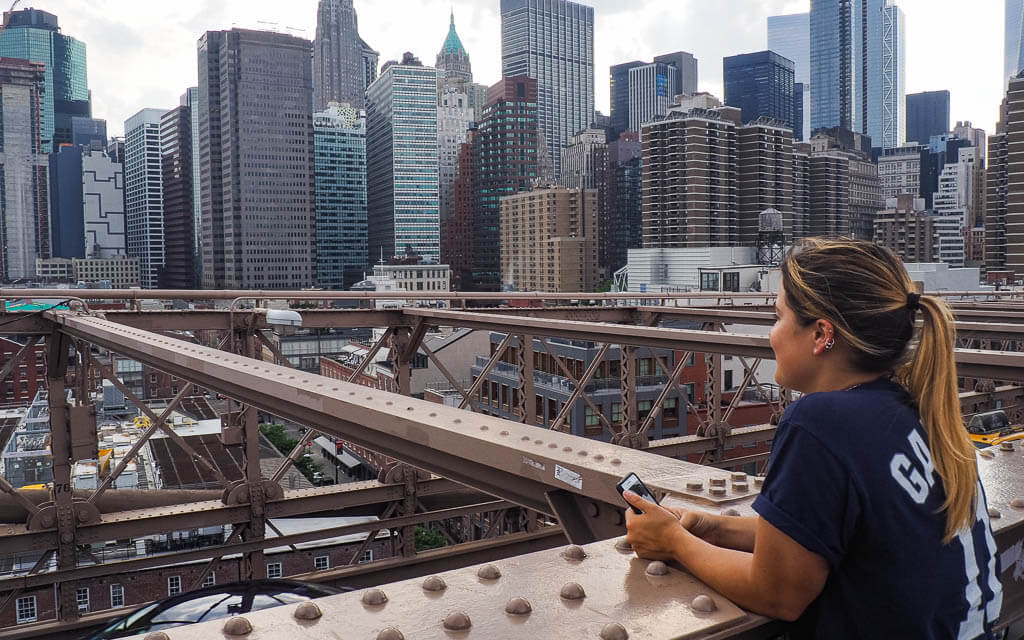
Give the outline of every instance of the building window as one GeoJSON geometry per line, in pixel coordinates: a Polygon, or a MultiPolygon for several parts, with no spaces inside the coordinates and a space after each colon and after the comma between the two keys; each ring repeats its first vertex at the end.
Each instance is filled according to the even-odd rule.
{"type": "Polygon", "coordinates": [[[266,568],[267,570],[267,578],[282,578],[282,564],[279,562],[275,562],[273,563],[268,563],[266,568]]]}
{"type": "Polygon", "coordinates": [[[673,420],[677,419],[679,415],[678,410],[677,398],[668,398],[664,401],[662,414],[664,420],[673,420]]]}
{"type": "Polygon", "coordinates": [[[124,589],[122,585],[118,584],[112,584],[110,587],[110,604],[111,608],[119,608],[125,606],[124,589]]]}
{"type": "Polygon", "coordinates": [[[716,272],[702,272],[700,275],[700,287],[701,291],[719,291],[719,274],[716,272]]]}
{"type": "Polygon", "coordinates": [[[201,587],[208,587],[216,585],[216,581],[215,572],[212,571],[206,575],[201,583],[201,587]]]}
{"type": "MultiPolygon", "coordinates": [[[[596,411],[588,404],[585,409],[584,436],[597,436],[602,434],[603,430],[600,418],[600,414],[596,411]]],[[[601,409],[601,405],[597,405],[599,412],[601,409]]]]}
{"type": "Polygon", "coordinates": [[[641,421],[645,420],[651,412],[652,402],[651,400],[642,400],[637,402],[638,416],[638,420],[641,421]]]}
{"type": "Polygon", "coordinates": [[[738,272],[727,272],[722,274],[722,290],[730,292],[739,292],[740,288],[740,280],[738,272]]]}
{"type": "Polygon", "coordinates": [[[181,593],[181,579],[179,575],[169,576],[167,580],[168,590],[168,596],[172,596],[181,593]]]}
{"type": "Polygon", "coordinates": [[[732,389],[734,387],[733,382],[733,370],[726,370],[723,372],[724,376],[723,389],[726,390],[732,389]]]}
{"type": "Polygon", "coordinates": [[[623,411],[621,403],[613,403],[611,412],[612,416],[611,423],[616,426],[621,425],[623,418],[623,411]]]}
{"type": "Polygon", "coordinates": [[[359,560],[358,563],[362,564],[363,563],[373,562],[373,549],[367,549],[362,555],[359,560]]]}
{"type": "Polygon", "coordinates": [[[37,620],[37,611],[36,596],[29,596],[16,599],[16,622],[19,624],[34,622],[37,620]]]}
{"type": "Polygon", "coordinates": [[[329,556],[323,555],[325,556],[316,556],[314,559],[314,568],[317,570],[324,570],[330,568],[330,563],[329,556]]]}
{"type": "Polygon", "coordinates": [[[76,601],[78,610],[81,614],[89,611],[89,588],[76,588],[76,601]]]}

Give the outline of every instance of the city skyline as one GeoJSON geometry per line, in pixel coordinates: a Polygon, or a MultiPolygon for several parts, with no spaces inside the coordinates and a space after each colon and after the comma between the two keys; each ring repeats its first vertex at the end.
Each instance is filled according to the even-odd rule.
{"type": "MultiPolygon", "coordinates": [[[[37,7],[59,15],[63,32],[87,43],[94,117],[106,119],[117,136],[124,120],[144,106],[176,107],[181,91],[196,84],[195,43],[204,31],[233,27],[277,29],[312,40],[315,34],[317,0],[282,5],[263,0],[246,3],[230,0],[211,7],[192,0],[166,5],[107,0],[99,9],[63,0],[37,7]]],[[[701,61],[699,90],[722,96],[721,57],[766,49],[766,17],[809,10],[809,0],[731,0],[719,3],[595,0],[586,4],[595,8],[595,108],[606,114],[609,110],[608,66],[634,59],[650,59],[664,51],[689,50],[701,61]],[[624,33],[621,27],[625,18],[633,28],[624,33]]],[[[992,133],[1003,94],[1003,2],[979,3],[965,13],[954,0],[900,0],[899,5],[907,16],[907,93],[944,89],[952,91],[952,120],[968,120],[992,133]],[[949,40],[935,35],[946,31],[952,15],[964,33],[993,33],[1000,37],[978,39],[974,51],[968,55],[944,45],[949,40]]],[[[390,4],[356,0],[361,36],[381,53],[381,62],[399,58],[405,50],[431,61],[446,33],[452,9],[479,83],[492,84],[501,78],[499,2],[427,0],[396,13],[390,4]]]]}

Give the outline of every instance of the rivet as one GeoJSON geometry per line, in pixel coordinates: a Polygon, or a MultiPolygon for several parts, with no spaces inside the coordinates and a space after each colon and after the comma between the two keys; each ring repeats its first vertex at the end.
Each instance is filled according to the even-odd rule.
{"type": "Polygon", "coordinates": [[[386,406],[392,406],[393,404],[393,402],[391,401],[386,401],[386,406]]]}
{"type": "Polygon", "coordinates": [[[293,613],[294,617],[299,620],[314,620],[318,619],[322,616],[322,612],[317,604],[311,601],[299,603],[293,613]]]}
{"type": "Polygon", "coordinates": [[[721,497],[727,495],[727,488],[714,486],[709,489],[711,495],[717,497],[721,497]]]}
{"type": "Polygon", "coordinates": [[[1001,443],[1000,448],[1004,451],[1014,451],[1015,449],[1014,442],[1010,441],[1005,442],[1001,443]]]}
{"type": "Polygon", "coordinates": [[[578,457],[579,456],[584,457],[588,455],[587,451],[583,450],[581,450],[577,452],[578,457]]]}
{"type": "Polygon", "coordinates": [[[704,594],[698,594],[691,602],[691,608],[695,611],[706,613],[709,613],[717,610],[717,606],[712,598],[704,594]]]}
{"type": "Polygon", "coordinates": [[[571,453],[572,451],[572,447],[567,446],[563,448],[562,451],[566,453],[571,453]]]}
{"type": "Polygon", "coordinates": [[[612,458],[609,462],[613,465],[619,465],[621,464],[621,460],[617,458],[612,458]]]}
{"type": "Polygon", "coordinates": [[[74,541],[74,537],[73,533],[69,532],[64,532],[61,536],[62,541],[65,543],[70,543],[74,541]]]}
{"type": "Polygon", "coordinates": [[[541,439],[537,439],[533,441],[535,445],[539,445],[543,444],[543,441],[541,439]]]}
{"type": "Polygon", "coordinates": [[[745,482],[747,479],[747,474],[740,472],[735,472],[731,474],[731,480],[734,482],[745,482]]]}
{"type": "Polygon", "coordinates": [[[144,635],[144,640],[170,640],[170,638],[165,632],[160,631],[148,633],[145,637],[144,635]]]}
{"type": "Polygon", "coordinates": [[[582,586],[575,582],[569,582],[562,587],[559,594],[561,598],[568,600],[579,600],[585,598],[586,595],[582,586]]]}
{"type": "Polygon", "coordinates": [[[612,622],[605,625],[602,629],[599,635],[601,640],[628,640],[629,635],[625,628],[619,623],[612,622]]]}
{"type": "Polygon", "coordinates": [[[588,556],[587,555],[584,549],[578,545],[571,545],[562,551],[561,555],[567,559],[581,561],[588,556]]]}
{"type": "MultiPolygon", "coordinates": [[[[354,396],[357,394],[353,391],[350,391],[348,395],[350,396],[354,396]]],[[[334,390],[336,391],[337,389],[335,388],[334,390]]]]}
{"type": "Polygon", "coordinates": [[[361,600],[364,605],[375,606],[384,605],[388,600],[386,595],[381,589],[371,589],[364,593],[361,600]]]}
{"type": "Polygon", "coordinates": [[[389,627],[380,631],[376,637],[376,640],[404,640],[404,636],[401,631],[394,627],[389,627]]]}
{"type": "Polygon", "coordinates": [[[1011,507],[1017,509],[1024,509],[1024,499],[1017,498],[1011,501],[1010,504],[1011,507]]]}
{"type": "Polygon", "coordinates": [[[432,412],[427,415],[432,418],[433,418],[437,416],[436,412],[432,412]]]}
{"type": "Polygon", "coordinates": [[[984,458],[990,459],[995,457],[994,456],[995,454],[989,449],[984,449],[980,451],[979,450],[979,455],[984,458]]]}
{"type": "Polygon", "coordinates": [[[726,478],[711,478],[709,481],[710,486],[715,487],[726,487],[726,478]]]}
{"type": "Polygon", "coordinates": [[[532,612],[532,606],[527,599],[519,597],[517,597],[510,600],[505,607],[505,612],[512,615],[526,615],[532,612]]]}
{"type": "Polygon", "coordinates": [[[733,490],[739,492],[744,492],[748,491],[749,487],[748,482],[735,482],[731,485],[733,490]]]}
{"type": "MultiPolygon", "coordinates": [[[[508,436],[511,434],[506,430],[504,430],[499,433],[500,436],[508,436]]],[[[528,436],[525,437],[528,439],[528,436]]]]}
{"type": "Polygon", "coordinates": [[[557,443],[550,443],[548,446],[549,448],[554,449],[558,447],[557,443]]]}
{"type": "Polygon", "coordinates": [[[669,571],[668,566],[662,561],[651,561],[645,570],[648,575],[659,576],[667,575],[669,571]]]}
{"type": "Polygon", "coordinates": [[[626,538],[620,538],[615,542],[614,546],[616,550],[626,552],[632,552],[633,548],[626,538]]]}
{"type": "Polygon", "coordinates": [[[436,575],[427,577],[423,582],[422,585],[423,590],[431,592],[437,592],[444,591],[447,587],[447,585],[443,579],[436,575]]]}
{"type": "Polygon", "coordinates": [[[741,513],[737,509],[733,508],[728,508],[723,511],[721,515],[733,517],[741,516],[741,513]]]}
{"type": "Polygon", "coordinates": [[[494,564],[489,564],[480,568],[477,573],[478,577],[485,580],[498,580],[501,576],[501,572],[494,564]]]}
{"type": "Polygon", "coordinates": [[[763,485],[764,481],[764,477],[756,476],[758,477],[754,477],[754,484],[755,488],[760,489],[763,485]]]}
{"type": "Polygon", "coordinates": [[[490,428],[486,425],[482,425],[479,427],[481,431],[488,431],[489,429],[490,428]]]}
{"type": "Polygon", "coordinates": [[[691,481],[686,483],[686,489],[689,491],[693,491],[698,492],[703,490],[703,482],[699,481],[691,481]]]}
{"type": "Polygon", "coordinates": [[[453,631],[462,631],[471,628],[471,622],[469,617],[466,613],[459,611],[455,611],[448,614],[443,621],[443,625],[445,629],[453,631]]]}
{"type": "Polygon", "coordinates": [[[409,406],[405,409],[408,411],[414,411],[415,409],[415,407],[411,406],[409,406]]]}
{"type": "Polygon", "coordinates": [[[371,396],[366,396],[365,399],[367,401],[372,401],[373,399],[373,397],[371,396]]]}
{"type": "Polygon", "coordinates": [[[994,507],[989,506],[988,511],[989,517],[994,519],[1001,517],[1001,512],[994,507]]]}
{"type": "Polygon", "coordinates": [[[242,636],[247,635],[252,632],[253,628],[251,624],[245,617],[237,616],[227,619],[221,631],[226,635],[233,636],[242,636]]]}
{"type": "Polygon", "coordinates": [[[597,454],[593,456],[594,460],[599,462],[604,460],[606,458],[601,454],[597,454]]]}

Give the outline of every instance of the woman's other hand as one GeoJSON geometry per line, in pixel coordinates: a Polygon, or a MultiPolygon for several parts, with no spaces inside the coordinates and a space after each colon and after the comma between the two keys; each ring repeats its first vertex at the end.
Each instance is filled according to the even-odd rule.
{"type": "Polygon", "coordinates": [[[680,515],[683,510],[670,510],[648,501],[630,491],[625,491],[622,496],[630,505],[643,512],[638,514],[631,509],[626,509],[627,540],[640,558],[655,560],[664,560],[675,559],[679,537],[685,533],[682,517],[692,520],[693,513],[680,515]]]}

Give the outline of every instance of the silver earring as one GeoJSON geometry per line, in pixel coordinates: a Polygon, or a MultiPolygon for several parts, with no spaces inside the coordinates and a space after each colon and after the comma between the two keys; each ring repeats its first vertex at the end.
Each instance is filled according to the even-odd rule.
{"type": "Polygon", "coordinates": [[[831,350],[835,345],[835,341],[834,337],[830,336],[826,339],[824,346],[825,350],[831,350]]]}

